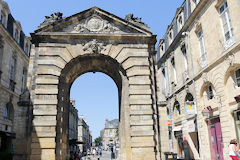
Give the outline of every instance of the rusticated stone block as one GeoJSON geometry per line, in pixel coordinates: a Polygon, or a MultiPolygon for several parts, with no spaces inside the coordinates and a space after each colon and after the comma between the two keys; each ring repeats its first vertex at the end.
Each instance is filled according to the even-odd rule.
{"type": "Polygon", "coordinates": [[[33,123],[35,126],[56,126],[57,123],[56,116],[34,116],[33,123]]]}
{"type": "Polygon", "coordinates": [[[136,66],[148,66],[149,64],[149,63],[148,59],[144,58],[129,58],[121,64],[123,65],[123,66],[125,70],[126,70],[131,67],[136,66]]]}
{"type": "Polygon", "coordinates": [[[55,105],[34,105],[34,107],[33,114],[36,115],[57,115],[57,106],[55,105]]]}
{"type": "Polygon", "coordinates": [[[153,136],[146,136],[144,137],[131,137],[131,145],[132,149],[134,147],[153,147],[154,145],[154,143],[153,136]]]}

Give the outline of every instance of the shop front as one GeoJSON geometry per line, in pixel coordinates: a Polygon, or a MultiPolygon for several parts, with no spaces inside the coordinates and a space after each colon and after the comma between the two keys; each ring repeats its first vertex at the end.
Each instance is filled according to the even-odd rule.
{"type": "Polygon", "coordinates": [[[175,126],[173,130],[174,134],[177,144],[177,157],[180,158],[184,158],[184,147],[183,138],[182,127],[181,125],[179,126],[175,126]]]}
{"type": "Polygon", "coordinates": [[[233,112],[233,113],[235,124],[236,131],[238,142],[240,142],[240,110],[237,110],[233,112]]]}
{"type": "Polygon", "coordinates": [[[2,131],[0,131],[0,159],[2,159],[6,160],[11,159],[12,155],[12,154],[14,151],[13,139],[17,138],[16,137],[16,134],[14,133],[2,131]]]}
{"type": "Polygon", "coordinates": [[[208,125],[209,138],[211,154],[211,159],[216,160],[223,160],[223,148],[224,146],[222,136],[221,125],[219,117],[217,117],[209,119],[207,123],[208,125]]]}

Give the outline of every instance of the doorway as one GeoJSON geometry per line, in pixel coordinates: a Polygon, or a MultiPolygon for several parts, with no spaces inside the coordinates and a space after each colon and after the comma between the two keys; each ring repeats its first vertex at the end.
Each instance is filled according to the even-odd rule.
{"type": "Polygon", "coordinates": [[[223,160],[223,147],[224,147],[222,138],[222,134],[220,121],[219,117],[211,119],[208,122],[209,139],[210,143],[211,158],[214,160],[223,160]]]}

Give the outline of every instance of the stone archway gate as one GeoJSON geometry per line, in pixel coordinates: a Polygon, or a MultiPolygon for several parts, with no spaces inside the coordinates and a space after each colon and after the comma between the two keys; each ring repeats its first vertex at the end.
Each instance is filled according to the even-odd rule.
{"type": "Polygon", "coordinates": [[[51,17],[46,17],[46,19],[32,35],[31,33],[33,45],[31,51],[31,55],[29,69],[28,86],[30,91],[33,108],[32,132],[31,136],[29,152],[29,158],[33,160],[39,159],[44,160],[64,160],[68,159],[69,153],[67,152],[68,140],[68,115],[69,91],[74,80],[79,76],[87,72],[102,72],[112,77],[118,87],[119,92],[120,132],[120,160],[149,160],[160,159],[158,126],[156,105],[155,58],[155,50],[156,36],[151,33],[149,28],[138,18],[134,18],[131,14],[122,19],[103,10],[96,7],[94,7],[66,18],[62,18],[62,13],[56,13],[51,17]]]}

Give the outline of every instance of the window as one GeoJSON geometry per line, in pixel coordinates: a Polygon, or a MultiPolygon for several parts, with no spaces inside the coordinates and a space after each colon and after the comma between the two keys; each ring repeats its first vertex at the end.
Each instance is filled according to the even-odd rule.
{"type": "Polygon", "coordinates": [[[15,76],[16,64],[16,58],[14,57],[12,57],[10,67],[10,78],[11,80],[15,80],[15,76]]]}
{"type": "Polygon", "coordinates": [[[207,95],[208,99],[213,99],[214,96],[213,91],[212,85],[209,85],[207,88],[207,95]]]}
{"type": "Polygon", "coordinates": [[[172,32],[170,32],[169,35],[169,43],[173,42],[172,41],[172,37],[173,39],[172,34],[172,32]]]}
{"type": "Polygon", "coordinates": [[[164,48],[162,44],[161,49],[161,51],[164,52],[164,48]]]}
{"type": "MultiPolygon", "coordinates": [[[[2,71],[1,70],[2,70],[1,66],[2,68],[3,55],[3,48],[1,46],[0,49],[0,80],[1,78],[2,71]]],[[[0,43],[0,45],[1,45],[1,44],[0,43]]]]}
{"type": "Polygon", "coordinates": [[[110,129],[110,131],[109,136],[112,137],[112,129],[110,129]]]}
{"type": "Polygon", "coordinates": [[[179,31],[180,31],[183,25],[183,21],[182,16],[179,16],[178,21],[179,27],[179,31]]]}
{"type": "Polygon", "coordinates": [[[14,92],[15,88],[15,81],[16,67],[16,57],[13,56],[11,60],[10,69],[10,82],[9,86],[10,90],[14,92]]]}
{"type": "Polygon", "coordinates": [[[171,62],[173,70],[174,78],[175,84],[177,84],[177,76],[176,72],[175,61],[173,57],[171,60],[171,62]]]}
{"type": "Polygon", "coordinates": [[[201,66],[204,67],[207,65],[206,53],[204,41],[203,33],[202,29],[200,29],[197,34],[199,40],[200,50],[200,54],[201,52],[200,56],[201,66]]]}
{"type": "Polygon", "coordinates": [[[174,110],[176,110],[178,116],[179,115],[181,114],[180,105],[178,101],[177,100],[174,104],[174,110]]]}
{"type": "Polygon", "coordinates": [[[1,22],[3,25],[4,26],[5,26],[6,16],[2,11],[1,14],[1,22]]]}
{"type": "Polygon", "coordinates": [[[7,106],[4,106],[3,113],[3,117],[6,119],[9,117],[8,108],[7,106]]]}
{"type": "Polygon", "coordinates": [[[184,60],[185,72],[188,71],[188,61],[186,51],[186,47],[184,44],[181,49],[181,50],[183,54],[184,60]]]}
{"type": "Polygon", "coordinates": [[[22,78],[22,83],[21,92],[23,93],[25,91],[26,85],[27,72],[25,68],[23,69],[22,78]]]}
{"type": "Polygon", "coordinates": [[[240,68],[236,70],[235,73],[235,83],[237,87],[240,87],[240,68]]]}
{"type": "Polygon", "coordinates": [[[29,47],[28,43],[25,43],[25,46],[24,48],[25,54],[26,52],[28,56],[29,54],[29,47]]]}
{"type": "Polygon", "coordinates": [[[19,31],[16,29],[15,28],[14,38],[19,44],[19,31]]]}
{"type": "Polygon", "coordinates": [[[224,2],[219,8],[219,13],[221,18],[223,31],[225,42],[227,48],[231,46],[232,45],[234,41],[233,40],[233,34],[232,29],[233,31],[231,21],[229,13],[228,6],[227,2],[224,2]]]}
{"type": "Polygon", "coordinates": [[[167,88],[166,80],[165,69],[162,69],[163,82],[164,84],[163,83],[164,87],[164,91],[166,92],[166,86],[167,88]]]}

